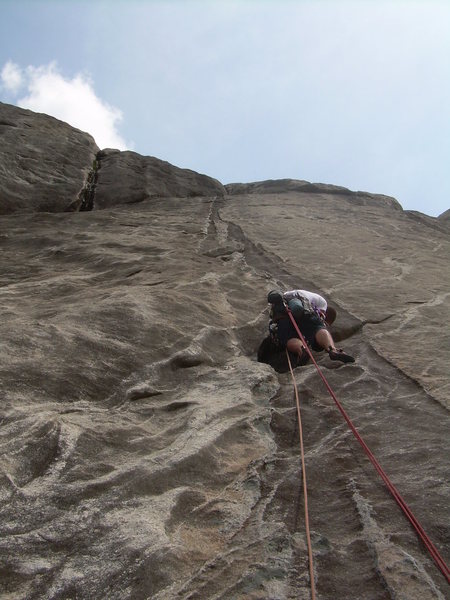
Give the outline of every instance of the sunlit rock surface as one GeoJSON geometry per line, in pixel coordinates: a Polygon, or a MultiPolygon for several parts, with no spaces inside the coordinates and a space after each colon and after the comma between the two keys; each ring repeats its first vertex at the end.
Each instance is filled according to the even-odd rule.
{"type": "Polygon", "coordinates": [[[54,118],[0,102],[0,214],[40,211],[59,212],[77,207],[81,201],[79,197],[90,171],[98,149],[92,137],[54,118]]]}
{"type": "Polygon", "coordinates": [[[92,204],[93,209],[103,209],[116,205],[137,203],[150,198],[171,197],[222,196],[226,193],[224,186],[216,180],[187,169],[181,169],[166,162],[153,157],[145,157],[130,151],[122,152],[115,150],[104,150],[98,154],[99,174],[95,192],[95,200],[92,204]]]}
{"type": "MultiPolygon", "coordinates": [[[[0,407],[1,472],[0,477],[0,594],[2,598],[282,599],[310,598],[296,414],[290,375],[256,361],[257,348],[267,332],[266,292],[275,287],[305,287],[323,293],[339,312],[333,331],[340,344],[358,358],[354,365],[340,365],[317,353],[317,360],[341,402],[394,484],[448,562],[449,500],[448,476],[449,240],[445,221],[403,212],[394,199],[307,182],[267,182],[222,186],[215,180],[166,165],[162,171],[154,160],[127,153],[96,153],[95,185],[87,206],[76,184],[50,212],[35,212],[42,205],[40,184],[16,198],[22,212],[0,218],[0,377],[2,396],[0,407]],[[113,193],[114,167],[101,162],[109,156],[126,171],[120,193],[113,193]]],[[[295,370],[301,398],[317,597],[324,600],[447,599],[448,585],[354,438],[311,365],[295,370]]],[[[57,144],[63,149],[66,125],[59,124],[47,141],[47,128],[56,120],[27,112],[28,123],[44,157],[57,144]]],[[[1,186],[22,189],[22,172],[11,165],[1,186]]],[[[22,153],[22,136],[10,136],[6,152],[22,153]]],[[[45,158],[34,166],[36,182],[46,179],[45,158]]],[[[82,174],[92,172],[92,153],[77,167],[82,174]]],[[[21,120],[23,110],[6,107],[10,121],[21,120]]]]}

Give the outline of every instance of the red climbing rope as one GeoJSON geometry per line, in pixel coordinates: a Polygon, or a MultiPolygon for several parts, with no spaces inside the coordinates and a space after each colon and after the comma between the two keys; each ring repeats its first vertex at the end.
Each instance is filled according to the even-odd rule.
{"type": "Polygon", "coordinates": [[[298,421],[299,431],[299,436],[301,456],[302,472],[303,486],[304,502],[305,524],[306,535],[308,551],[311,592],[311,600],[315,600],[316,597],[315,592],[315,585],[313,563],[313,557],[310,533],[309,521],[308,500],[307,487],[306,472],[304,451],[302,426],[300,404],[297,386],[289,355],[288,351],[286,349],[287,358],[293,382],[296,401],[298,421]]]}
{"type": "Polygon", "coordinates": [[[311,352],[289,308],[286,306],[287,313],[303,345],[306,349],[327,389],[350,428],[353,433],[377,471],[383,480],[396,501],[399,505],[413,526],[434,560],[449,584],[450,582],[450,570],[434,545],[406,503],[390,480],[373,454],[358,432],[320,369],[311,352]]]}

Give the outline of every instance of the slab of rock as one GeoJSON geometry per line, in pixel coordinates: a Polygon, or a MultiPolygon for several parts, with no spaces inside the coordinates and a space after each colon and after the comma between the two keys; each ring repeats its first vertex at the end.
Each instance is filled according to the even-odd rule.
{"type": "Polygon", "coordinates": [[[352,199],[352,205],[357,206],[365,205],[386,206],[401,211],[402,207],[395,198],[380,194],[375,194],[359,191],[352,191],[344,187],[330,184],[314,183],[302,180],[284,179],[278,180],[270,180],[248,183],[232,183],[225,186],[227,193],[231,195],[260,194],[271,194],[293,192],[334,195],[352,199]]]}
{"type": "Polygon", "coordinates": [[[214,179],[187,169],[183,169],[153,157],[145,157],[133,152],[107,149],[100,152],[92,137],[52,117],[0,103],[0,215],[15,212],[57,212],[98,209],[121,204],[131,204],[155,197],[168,197],[223,196],[226,192],[221,183],[214,179]]]}
{"type": "Polygon", "coordinates": [[[0,215],[16,212],[60,212],[77,208],[80,203],[79,195],[85,184],[98,150],[94,140],[89,134],[80,131],[50,116],[36,113],[0,102],[0,215]]]}
{"type": "Polygon", "coordinates": [[[156,197],[224,196],[225,190],[220,182],[208,176],[199,174],[189,169],[182,169],[154,157],[142,156],[132,151],[104,150],[99,155],[99,172],[92,209],[99,209],[122,204],[131,204],[156,197]]]}
{"type": "MultiPolygon", "coordinates": [[[[289,599],[310,596],[296,414],[290,374],[256,361],[257,348],[267,332],[267,292],[273,288],[305,287],[323,293],[339,313],[332,330],[341,345],[357,357],[355,365],[338,365],[317,352],[316,359],[358,430],[448,563],[448,410],[446,399],[448,346],[441,323],[449,320],[448,234],[442,229],[381,200],[360,201],[354,194],[284,189],[281,182],[276,193],[253,193],[203,196],[161,197],[86,212],[9,214],[0,219],[0,376],[2,395],[0,406],[0,596],[18,599],[102,598],[171,600],[175,598],[289,599]]],[[[294,370],[301,401],[317,598],[444,600],[448,585],[353,437],[311,365],[294,370]]],[[[144,166],[134,183],[143,190],[146,184],[144,166]]]]}
{"type": "Polygon", "coordinates": [[[444,223],[448,226],[450,226],[450,209],[449,209],[445,211],[438,216],[438,220],[443,223],[444,223]]]}

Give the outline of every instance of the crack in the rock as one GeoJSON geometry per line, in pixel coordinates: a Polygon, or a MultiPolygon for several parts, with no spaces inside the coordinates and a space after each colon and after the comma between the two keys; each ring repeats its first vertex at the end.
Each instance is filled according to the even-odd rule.
{"type": "Polygon", "coordinates": [[[77,198],[78,211],[81,212],[88,211],[92,211],[94,207],[95,194],[98,177],[98,173],[100,168],[100,152],[98,152],[93,162],[92,167],[88,174],[87,178],[84,185],[77,198]]]}

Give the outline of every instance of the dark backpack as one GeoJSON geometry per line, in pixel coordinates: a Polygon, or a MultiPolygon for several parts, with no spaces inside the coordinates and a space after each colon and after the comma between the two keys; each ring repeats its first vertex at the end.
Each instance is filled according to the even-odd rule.
{"type": "Polygon", "coordinates": [[[306,297],[302,296],[300,297],[295,297],[289,300],[287,304],[297,324],[299,324],[304,317],[314,315],[315,312],[309,300],[306,297]]]}
{"type": "MultiPolygon", "coordinates": [[[[270,313],[269,330],[270,338],[273,344],[277,346],[279,345],[278,334],[278,321],[282,319],[289,318],[287,313],[285,301],[282,293],[277,290],[272,290],[268,295],[268,302],[272,305],[270,313]]],[[[313,315],[315,312],[309,301],[306,297],[300,296],[302,297],[295,297],[288,301],[287,305],[293,316],[297,324],[300,325],[300,323],[304,317],[313,315]]]]}
{"type": "MultiPolygon", "coordinates": [[[[298,324],[304,316],[316,314],[309,300],[303,296],[295,297],[286,302],[288,307],[298,324]]],[[[286,304],[283,296],[281,292],[277,290],[272,290],[268,295],[267,300],[272,306],[270,314],[271,320],[276,322],[282,318],[287,317],[286,304]]]]}

